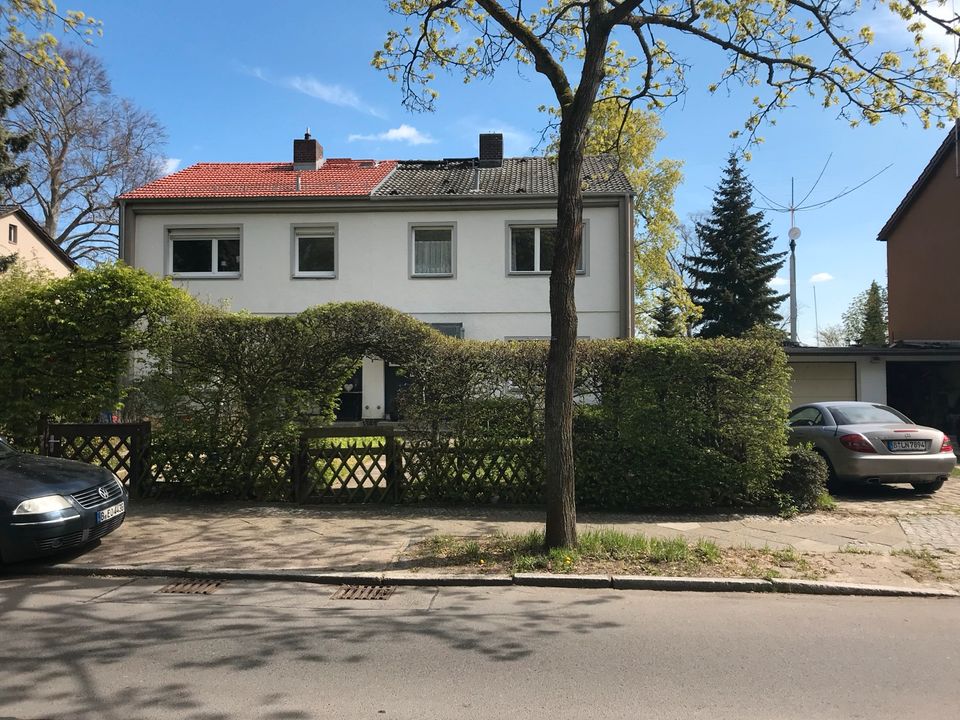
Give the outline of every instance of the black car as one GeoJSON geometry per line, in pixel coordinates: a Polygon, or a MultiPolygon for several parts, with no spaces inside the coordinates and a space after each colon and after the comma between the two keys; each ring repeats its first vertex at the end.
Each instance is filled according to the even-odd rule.
{"type": "Polygon", "coordinates": [[[118,528],[123,522],[129,499],[126,489],[113,473],[106,469],[79,462],[20,453],[0,439],[0,561],[4,563],[38,557],[77,547],[103,537],[118,528]]]}

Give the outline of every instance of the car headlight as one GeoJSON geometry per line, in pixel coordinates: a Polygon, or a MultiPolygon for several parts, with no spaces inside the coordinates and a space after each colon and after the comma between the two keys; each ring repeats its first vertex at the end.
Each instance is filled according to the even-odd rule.
{"type": "Polygon", "coordinates": [[[36,514],[48,513],[73,508],[72,504],[64,497],[60,495],[52,495],[26,500],[20,503],[14,511],[13,515],[36,514]]]}

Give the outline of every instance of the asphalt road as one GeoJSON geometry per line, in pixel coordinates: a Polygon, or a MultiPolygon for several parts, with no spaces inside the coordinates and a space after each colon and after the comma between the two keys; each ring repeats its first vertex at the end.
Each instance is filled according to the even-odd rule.
{"type": "Polygon", "coordinates": [[[295,720],[302,718],[709,718],[713,719],[862,718],[951,718],[960,706],[960,599],[935,600],[561,590],[512,587],[471,589],[401,588],[386,601],[332,601],[330,586],[229,582],[209,596],[159,594],[163,580],[39,578],[0,580],[0,717],[129,720],[143,718],[253,718],[295,720]]]}

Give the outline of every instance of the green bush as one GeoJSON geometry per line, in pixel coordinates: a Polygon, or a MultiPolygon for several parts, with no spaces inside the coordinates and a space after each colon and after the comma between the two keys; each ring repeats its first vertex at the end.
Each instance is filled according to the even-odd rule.
{"type": "Polygon", "coordinates": [[[797,512],[810,512],[818,509],[822,497],[827,492],[826,487],[829,471],[826,463],[821,455],[808,447],[796,446],[789,449],[783,473],[774,485],[781,512],[790,514],[797,512]]]}
{"type": "Polygon", "coordinates": [[[40,420],[45,419],[85,422],[95,421],[102,411],[120,408],[130,388],[129,366],[132,355],[148,351],[157,344],[170,318],[193,303],[189,296],[166,281],[118,263],[101,265],[92,270],[80,269],[65,278],[51,279],[15,267],[0,275],[0,431],[27,447],[34,444],[40,420]]]}

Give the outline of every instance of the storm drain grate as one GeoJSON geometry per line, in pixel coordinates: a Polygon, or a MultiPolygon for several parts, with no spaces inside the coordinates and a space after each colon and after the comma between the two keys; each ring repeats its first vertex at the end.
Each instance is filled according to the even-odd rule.
{"type": "Polygon", "coordinates": [[[331,599],[340,600],[386,600],[395,592],[396,586],[343,585],[341,585],[333,595],[331,599]]]}
{"type": "Polygon", "coordinates": [[[207,595],[211,594],[221,587],[222,581],[179,581],[167,585],[161,588],[158,592],[164,593],[183,594],[192,594],[207,595]]]}

